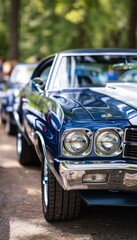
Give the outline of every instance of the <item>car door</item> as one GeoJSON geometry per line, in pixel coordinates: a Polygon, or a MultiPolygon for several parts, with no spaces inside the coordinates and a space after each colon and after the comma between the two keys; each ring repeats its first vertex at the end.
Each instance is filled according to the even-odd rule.
{"type": "Polygon", "coordinates": [[[29,138],[33,143],[34,139],[34,134],[40,127],[40,123],[38,127],[37,122],[42,122],[42,114],[43,110],[42,109],[42,105],[39,105],[38,103],[41,95],[45,96],[45,92],[44,90],[47,83],[49,74],[51,70],[52,65],[54,60],[54,58],[51,58],[44,61],[37,67],[32,76],[32,78],[29,83],[26,89],[25,90],[25,97],[22,98],[23,104],[23,108],[22,106],[23,112],[23,120],[24,130],[27,134],[29,138]],[[36,84],[35,78],[40,78],[41,80],[41,84],[36,84]]]}

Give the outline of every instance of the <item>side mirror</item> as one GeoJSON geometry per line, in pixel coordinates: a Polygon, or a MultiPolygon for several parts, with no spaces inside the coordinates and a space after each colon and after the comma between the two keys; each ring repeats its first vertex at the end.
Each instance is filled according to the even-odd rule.
{"type": "Polygon", "coordinates": [[[37,77],[36,77],[33,79],[31,80],[33,81],[35,85],[38,90],[44,90],[44,85],[45,87],[44,83],[41,78],[37,77]]]}

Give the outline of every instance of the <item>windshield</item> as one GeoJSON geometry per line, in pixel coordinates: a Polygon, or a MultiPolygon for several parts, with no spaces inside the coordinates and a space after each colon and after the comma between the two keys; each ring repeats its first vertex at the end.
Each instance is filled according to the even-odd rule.
{"type": "Polygon", "coordinates": [[[105,86],[107,82],[113,81],[117,81],[118,82],[121,78],[121,77],[127,70],[127,66],[125,69],[125,64],[130,66],[130,70],[132,66],[134,69],[137,68],[137,56],[135,56],[111,55],[107,54],[108,55],[86,55],[80,56],[82,55],[72,56],[66,56],[62,57],[58,70],[56,77],[54,82],[53,89],[66,89],[71,88],[92,87],[100,87],[105,86]]]}

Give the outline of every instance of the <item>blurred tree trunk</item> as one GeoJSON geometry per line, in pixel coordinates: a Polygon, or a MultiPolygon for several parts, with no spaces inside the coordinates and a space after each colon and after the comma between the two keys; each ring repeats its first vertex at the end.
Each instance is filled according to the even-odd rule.
{"type": "Polygon", "coordinates": [[[11,4],[10,11],[10,20],[9,29],[10,27],[9,31],[10,35],[9,36],[9,54],[8,52],[9,59],[18,59],[19,55],[18,42],[19,44],[19,12],[20,4],[20,0],[10,0],[11,4]]]}
{"type": "Polygon", "coordinates": [[[85,33],[83,27],[83,25],[82,24],[78,24],[77,27],[77,44],[78,48],[84,48],[84,47],[85,33]]]}
{"type": "Polygon", "coordinates": [[[129,15],[129,24],[128,39],[128,47],[131,48],[136,48],[137,46],[137,0],[130,0],[130,5],[129,5],[130,7],[129,12],[130,10],[129,15]]]}

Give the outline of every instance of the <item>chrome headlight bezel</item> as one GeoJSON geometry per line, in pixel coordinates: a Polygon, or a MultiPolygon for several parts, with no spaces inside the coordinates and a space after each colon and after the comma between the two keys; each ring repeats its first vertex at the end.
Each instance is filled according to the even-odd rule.
{"type": "Polygon", "coordinates": [[[99,156],[106,157],[110,157],[119,155],[122,151],[122,146],[123,142],[124,134],[123,130],[119,128],[106,128],[102,129],[99,129],[95,134],[94,141],[94,145],[95,153],[99,156]],[[102,133],[102,136],[108,133],[115,136],[116,137],[118,142],[116,146],[116,142],[115,141],[115,146],[113,150],[113,151],[108,152],[107,147],[104,151],[99,147],[98,140],[102,133]]]}
{"type": "MultiPolygon", "coordinates": [[[[92,134],[91,130],[83,128],[75,128],[73,129],[65,130],[62,136],[61,141],[61,150],[63,155],[68,157],[75,158],[79,158],[87,156],[91,153],[92,149],[93,138],[93,134],[92,134]],[[85,142],[85,148],[84,145],[83,145],[83,149],[79,147],[79,149],[75,149],[75,143],[74,141],[78,136],[82,138],[81,139],[83,138],[83,142],[85,142]],[[66,141],[68,141],[67,143],[66,145],[66,141]],[[72,138],[72,143],[71,141],[72,138]],[[74,147],[73,145],[74,142],[74,147]]],[[[79,144],[79,146],[83,144],[81,141],[77,144],[79,144]]]]}

